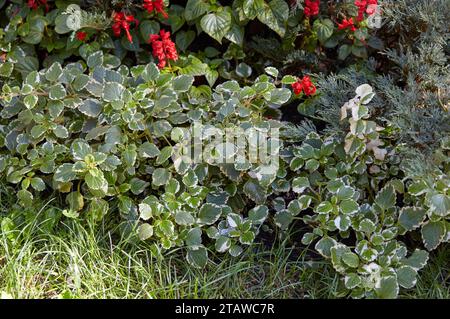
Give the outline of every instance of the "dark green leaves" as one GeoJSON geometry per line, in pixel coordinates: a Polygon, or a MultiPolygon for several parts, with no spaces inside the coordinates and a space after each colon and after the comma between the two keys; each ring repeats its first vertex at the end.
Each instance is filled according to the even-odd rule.
{"type": "Polygon", "coordinates": [[[390,186],[385,187],[380,191],[378,193],[375,199],[375,202],[378,206],[384,210],[386,210],[394,206],[396,202],[396,194],[394,189],[393,186],[389,185],[390,186]]]}
{"type": "Polygon", "coordinates": [[[199,212],[198,219],[199,222],[205,224],[209,225],[214,223],[218,220],[222,213],[222,211],[221,207],[215,204],[209,203],[205,203],[201,208],[199,212]]]}
{"type": "Polygon", "coordinates": [[[323,45],[333,34],[334,29],[334,25],[332,21],[330,19],[326,19],[320,20],[322,19],[318,19],[314,21],[313,28],[316,33],[319,40],[323,45]]]}
{"type": "Polygon", "coordinates": [[[209,35],[220,43],[221,43],[222,39],[227,33],[230,30],[232,21],[230,12],[227,10],[222,10],[217,12],[211,13],[206,15],[202,18],[200,23],[203,30],[209,35]]]}

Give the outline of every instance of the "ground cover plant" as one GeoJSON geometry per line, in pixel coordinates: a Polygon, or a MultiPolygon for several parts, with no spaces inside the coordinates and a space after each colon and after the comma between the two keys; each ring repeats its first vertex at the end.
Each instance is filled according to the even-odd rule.
{"type": "Polygon", "coordinates": [[[450,238],[450,142],[448,45],[450,4],[446,1],[400,1],[354,0],[343,1],[295,0],[81,1],[19,0],[0,2],[0,157],[2,257],[0,267],[5,279],[0,284],[5,296],[28,297],[223,297],[196,290],[195,280],[239,287],[223,273],[267,272],[275,280],[272,286],[247,295],[251,297],[324,297],[389,298],[423,296],[425,269],[439,284],[428,289],[431,297],[448,298],[448,242],[450,238]],[[112,277],[73,269],[78,254],[88,247],[116,271],[116,275],[135,287],[131,292],[123,282],[109,295],[112,277]],[[13,263],[22,264],[35,272],[32,250],[48,252],[41,264],[68,269],[69,276],[55,267],[53,273],[29,274],[38,291],[25,293],[26,280],[14,285],[13,263]],[[102,277],[105,293],[89,290],[96,275],[102,277]],[[126,259],[137,267],[127,280],[122,264],[126,259]],[[66,246],[62,237],[75,243],[79,232],[78,252],[66,246]],[[323,268],[323,286],[313,284],[323,268]],[[30,263],[18,256],[20,251],[29,253],[30,263]],[[116,242],[118,254],[107,252],[116,242]],[[183,278],[171,263],[188,274],[183,278]],[[260,261],[268,267],[251,268],[260,261]],[[212,275],[200,278],[203,269],[212,275]],[[154,282],[144,282],[147,273],[154,282]],[[157,290],[158,282],[167,290],[157,290]]]}

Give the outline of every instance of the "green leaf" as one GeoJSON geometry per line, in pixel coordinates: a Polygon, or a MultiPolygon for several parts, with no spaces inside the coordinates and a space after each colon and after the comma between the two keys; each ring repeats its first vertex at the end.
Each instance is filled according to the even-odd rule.
{"type": "Polygon", "coordinates": [[[250,198],[252,200],[257,204],[263,204],[266,200],[266,189],[259,184],[257,180],[253,179],[249,179],[244,185],[243,190],[246,196],[250,198]]]}
{"type": "Polygon", "coordinates": [[[45,190],[46,187],[44,182],[41,178],[37,177],[35,177],[31,179],[31,186],[37,191],[41,191],[45,190]]]}
{"type": "Polygon", "coordinates": [[[297,81],[297,77],[290,75],[286,75],[284,76],[283,77],[281,83],[284,84],[289,85],[295,83],[297,81]]]}
{"type": "Polygon", "coordinates": [[[157,148],[155,144],[147,142],[145,142],[139,147],[138,152],[139,150],[139,155],[144,158],[153,158],[159,155],[160,153],[159,149],[157,148]]]}
{"type": "Polygon", "coordinates": [[[201,245],[202,240],[201,236],[202,234],[202,230],[198,227],[197,227],[189,230],[186,237],[185,242],[187,246],[197,246],[201,245]]]}
{"type": "Polygon", "coordinates": [[[396,271],[398,283],[401,287],[408,289],[412,288],[416,285],[417,277],[417,271],[413,268],[409,266],[403,266],[395,270],[396,271]]]}
{"type": "Polygon", "coordinates": [[[259,20],[282,37],[284,37],[286,30],[287,21],[289,17],[289,7],[287,3],[283,0],[273,0],[268,3],[264,3],[262,10],[257,10],[257,16],[259,20]]]}
{"type": "Polygon", "coordinates": [[[297,177],[293,179],[292,184],[292,190],[297,193],[303,193],[309,186],[310,188],[310,183],[307,177],[297,177]]]}
{"type": "Polygon", "coordinates": [[[87,155],[92,154],[92,150],[88,143],[80,139],[74,141],[71,145],[71,153],[73,157],[74,160],[84,160],[87,155]]]}
{"type": "Polygon", "coordinates": [[[177,48],[181,50],[182,52],[186,51],[190,44],[194,41],[196,34],[194,31],[190,30],[188,31],[181,31],[177,32],[176,36],[176,40],[175,40],[177,48]]]}
{"type": "Polygon", "coordinates": [[[415,270],[419,270],[423,268],[427,263],[429,256],[428,252],[427,252],[423,250],[416,249],[411,255],[409,258],[405,259],[402,260],[403,264],[411,267],[415,269],[415,270]]]}
{"type": "Polygon", "coordinates": [[[338,57],[340,60],[344,60],[348,57],[351,52],[352,47],[346,44],[345,44],[341,46],[340,46],[338,50],[338,57]]]}
{"type": "Polygon", "coordinates": [[[256,224],[263,224],[267,217],[269,212],[267,206],[263,205],[261,205],[253,208],[248,212],[249,220],[256,224]]]}
{"type": "Polygon", "coordinates": [[[340,215],[335,218],[334,223],[337,229],[338,229],[341,231],[346,231],[349,229],[351,222],[351,220],[349,216],[345,215],[340,215]]]}
{"type": "Polygon", "coordinates": [[[37,44],[38,44],[42,41],[45,28],[46,24],[46,20],[41,16],[37,15],[33,17],[28,21],[30,27],[29,31],[26,36],[22,37],[22,40],[27,43],[36,45],[37,44]]]}
{"type": "Polygon", "coordinates": [[[0,77],[10,77],[14,68],[14,64],[11,62],[4,62],[0,64],[0,77]]]}
{"type": "Polygon", "coordinates": [[[175,77],[172,83],[173,83],[173,88],[175,91],[184,92],[188,91],[189,89],[192,85],[194,81],[194,77],[191,75],[181,75],[176,77],[175,77]]]}
{"type": "Polygon", "coordinates": [[[29,95],[25,96],[23,101],[25,105],[28,109],[31,109],[35,107],[38,101],[38,96],[34,95],[29,95]]]}
{"type": "Polygon", "coordinates": [[[44,125],[35,125],[31,130],[31,135],[34,139],[38,139],[40,138],[46,133],[47,129],[44,125]]]}
{"type": "Polygon", "coordinates": [[[93,190],[99,190],[105,193],[107,192],[108,184],[108,183],[104,176],[102,171],[97,168],[91,168],[88,172],[85,177],[85,181],[89,188],[93,190]]]}
{"type": "Polygon", "coordinates": [[[230,29],[225,36],[225,38],[237,45],[243,47],[244,35],[245,30],[243,26],[238,25],[235,21],[232,21],[232,24],[230,29]]]}
{"type": "Polygon", "coordinates": [[[270,91],[270,94],[263,96],[271,103],[277,105],[281,105],[285,103],[290,99],[291,95],[291,90],[286,88],[277,88],[270,91]]]}
{"type": "Polygon", "coordinates": [[[444,194],[434,194],[429,201],[429,212],[438,216],[445,217],[450,214],[450,197],[444,194]]]}
{"type": "Polygon", "coordinates": [[[276,214],[274,217],[274,221],[277,226],[282,230],[287,230],[290,225],[292,222],[294,217],[290,211],[286,209],[284,209],[280,211],[276,213],[276,214]]]}
{"type": "Polygon", "coordinates": [[[139,27],[140,35],[141,33],[143,39],[148,40],[150,35],[153,34],[158,34],[160,31],[160,26],[158,22],[156,21],[144,20],[139,23],[139,27]]]}
{"type": "Polygon", "coordinates": [[[196,246],[192,247],[189,247],[187,252],[187,256],[186,256],[188,263],[197,268],[203,268],[206,266],[208,259],[208,253],[205,247],[201,246],[196,246]]]}
{"type": "Polygon", "coordinates": [[[361,284],[361,279],[358,275],[354,273],[349,273],[351,274],[346,275],[344,279],[344,283],[346,288],[349,289],[353,289],[357,287],[361,284]]]}
{"type": "Polygon", "coordinates": [[[188,173],[183,176],[182,180],[184,185],[185,185],[188,187],[192,187],[196,186],[198,182],[198,178],[193,170],[189,170],[188,173]]]}
{"type": "Polygon", "coordinates": [[[224,10],[217,12],[208,14],[204,16],[201,20],[200,24],[203,30],[204,31],[213,38],[220,43],[222,42],[222,38],[227,34],[231,27],[231,16],[230,12],[226,10],[224,10]]]}
{"type": "Polygon", "coordinates": [[[248,245],[252,244],[255,238],[255,233],[252,231],[248,231],[244,233],[239,237],[239,241],[241,244],[248,245]]]}
{"type": "Polygon", "coordinates": [[[353,200],[349,199],[347,200],[343,200],[339,205],[339,207],[341,211],[343,214],[347,214],[349,215],[357,213],[359,209],[359,206],[357,202],[353,200]]]}
{"type": "Polygon", "coordinates": [[[186,4],[184,15],[187,22],[195,19],[201,16],[206,13],[209,9],[209,5],[208,1],[202,0],[188,0],[186,4]]]}
{"type": "Polygon", "coordinates": [[[142,224],[138,227],[138,235],[140,240],[146,240],[152,237],[153,235],[153,228],[150,224],[146,223],[142,224]]]}
{"type": "Polygon", "coordinates": [[[395,276],[385,276],[387,277],[382,277],[380,280],[379,286],[375,287],[375,290],[378,297],[382,299],[393,299],[397,298],[399,290],[397,279],[395,276]]]}
{"type": "Polygon", "coordinates": [[[122,98],[123,93],[125,89],[124,86],[116,82],[107,82],[104,84],[103,93],[103,99],[107,102],[111,102],[121,100],[122,98]]]}
{"type": "Polygon", "coordinates": [[[330,237],[324,237],[318,241],[315,246],[315,250],[319,252],[322,256],[329,258],[331,257],[331,248],[335,246],[337,243],[335,240],[330,237]]]}
{"type": "Polygon", "coordinates": [[[414,182],[409,186],[408,191],[411,195],[415,196],[419,196],[427,192],[428,188],[427,184],[423,180],[419,180],[419,181],[414,182]]]}
{"type": "Polygon", "coordinates": [[[228,251],[231,256],[236,257],[240,255],[243,251],[242,247],[238,245],[234,245],[232,244],[229,250],[230,251],[228,251]]]}
{"type": "Polygon", "coordinates": [[[33,203],[33,197],[32,193],[27,190],[22,189],[17,192],[17,196],[20,205],[26,207],[30,207],[33,203]]]}
{"type": "Polygon", "coordinates": [[[328,201],[323,201],[325,202],[321,202],[316,208],[315,211],[318,213],[326,214],[330,213],[333,209],[333,205],[328,201]]]}
{"type": "Polygon", "coordinates": [[[71,211],[80,211],[83,209],[84,205],[84,197],[78,191],[74,191],[67,195],[66,200],[69,205],[71,211]]]}
{"type": "Polygon", "coordinates": [[[358,255],[352,252],[347,252],[342,255],[342,260],[345,264],[349,266],[349,267],[356,268],[359,266],[359,259],[358,255]]]}
{"type": "Polygon", "coordinates": [[[49,98],[52,100],[59,100],[63,99],[66,95],[66,91],[63,85],[58,83],[54,85],[49,88],[49,98]]]}
{"type": "Polygon", "coordinates": [[[354,196],[355,192],[355,191],[351,186],[343,185],[338,189],[336,194],[339,200],[343,200],[350,199],[354,196]]]}
{"type": "Polygon", "coordinates": [[[200,209],[198,216],[198,222],[204,224],[210,225],[215,223],[220,217],[222,213],[222,210],[220,206],[212,203],[204,203],[200,209]]]}
{"type": "Polygon", "coordinates": [[[388,185],[379,191],[375,199],[375,203],[379,206],[385,211],[390,208],[394,206],[396,202],[396,194],[394,189],[392,185],[388,185]]]}
{"type": "Polygon", "coordinates": [[[62,125],[58,125],[53,129],[53,133],[59,138],[68,138],[69,134],[68,130],[63,126],[62,125]]]}
{"type": "Polygon", "coordinates": [[[352,54],[356,56],[357,57],[363,58],[367,58],[367,50],[365,46],[362,46],[352,45],[351,50],[352,54]]]}
{"type": "MultiPolygon", "coordinates": [[[[264,69],[266,73],[275,78],[278,77],[279,71],[274,67],[267,67],[264,69]]],[[[283,78],[284,80],[284,77],[283,78]]]]}
{"type": "Polygon", "coordinates": [[[221,253],[225,252],[230,248],[232,243],[230,238],[223,236],[219,236],[216,241],[215,244],[215,248],[217,252],[221,253]]]}
{"type": "Polygon", "coordinates": [[[149,184],[149,183],[145,181],[135,177],[130,180],[130,188],[131,192],[135,195],[139,195],[139,194],[143,193],[149,184]]]}
{"type": "Polygon", "coordinates": [[[316,31],[319,41],[323,44],[333,35],[334,27],[334,26],[333,22],[329,19],[325,19],[321,20],[322,19],[318,19],[314,21],[313,27],[314,31],[316,31]]]}
{"type": "Polygon", "coordinates": [[[145,203],[140,203],[138,206],[139,211],[141,219],[146,220],[150,219],[153,215],[152,211],[152,207],[149,204],[145,203]]]}
{"type": "Polygon", "coordinates": [[[148,82],[157,80],[160,74],[159,70],[155,63],[150,63],[146,65],[146,66],[143,73],[141,75],[144,81],[148,82]]]}
{"type": "Polygon", "coordinates": [[[78,108],[78,110],[86,116],[95,118],[99,116],[102,110],[102,105],[98,100],[94,99],[85,99],[82,103],[78,108]]]}
{"type": "Polygon", "coordinates": [[[60,63],[58,62],[54,63],[47,69],[47,70],[45,74],[46,79],[51,82],[56,82],[59,78],[61,75],[63,71],[60,63]]]}
{"type": "Polygon", "coordinates": [[[192,214],[186,211],[180,211],[175,214],[175,221],[178,225],[187,226],[192,225],[195,223],[195,219],[192,215],[192,214]]]}
{"type": "Polygon", "coordinates": [[[169,180],[171,176],[170,172],[167,169],[163,168],[156,168],[152,175],[152,184],[156,186],[161,186],[166,185],[169,180]]]}
{"type": "Polygon", "coordinates": [[[63,164],[57,168],[53,178],[54,178],[55,181],[62,182],[68,182],[73,180],[76,179],[76,172],[73,171],[73,164],[66,163],[64,164],[63,164]]]}
{"type": "Polygon", "coordinates": [[[173,149],[172,148],[171,146],[166,146],[161,150],[159,155],[158,155],[156,160],[156,164],[159,165],[163,164],[165,161],[169,159],[172,154],[173,149]]]}
{"type": "Polygon", "coordinates": [[[436,248],[443,240],[446,234],[446,229],[444,221],[437,221],[435,222],[429,221],[422,227],[421,231],[422,237],[425,247],[430,251],[436,248]]]}
{"type": "Polygon", "coordinates": [[[102,66],[103,62],[103,52],[101,51],[96,51],[88,56],[87,59],[87,64],[89,68],[92,68],[102,66]]]}
{"type": "Polygon", "coordinates": [[[408,231],[414,230],[415,229],[419,227],[423,222],[425,218],[426,214],[426,213],[425,209],[418,207],[403,207],[400,211],[398,221],[400,225],[408,231]]]}

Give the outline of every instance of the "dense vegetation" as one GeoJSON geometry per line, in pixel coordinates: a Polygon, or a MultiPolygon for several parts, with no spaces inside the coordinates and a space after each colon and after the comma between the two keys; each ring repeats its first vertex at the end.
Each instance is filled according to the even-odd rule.
{"type": "MultiPolygon", "coordinates": [[[[147,256],[162,261],[176,254],[184,255],[188,268],[201,269],[221,260],[251,260],[251,252],[282,241],[284,249],[296,248],[305,260],[327,262],[336,274],[335,296],[361,298],[396,298],[402,290],[414,288],[419,273],[439,246],[445,257],[450,234],[450,140],[448,48],[450,3],[444,0],[361,0],[331,1],[309,0],[236,0],[140,1],[0,0],[0,183],[5,201],[0,215],[4,246],[23,244],[24,229],[38,223],[42,233],[52,236],[68,223],[80,223],[89,229],[109,225],[112,238],[134,252],[144,241],[147,256]],[[267,148],[268,154],[254,158],[256,145],[267,148]],[[190,156],[196,149],[201,147],[200,158],[190,156]],[[35,204],[51,201],[40,209],[35,204]]],[[[146,296],[170,296],[153,292],[146,296]]]]}

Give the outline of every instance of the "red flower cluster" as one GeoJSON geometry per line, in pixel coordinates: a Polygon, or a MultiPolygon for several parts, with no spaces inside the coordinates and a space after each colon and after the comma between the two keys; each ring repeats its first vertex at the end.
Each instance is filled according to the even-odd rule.
{"type": "Polygon", "coordinates": [[[338,24],[338,29],[341,30],[348,28],[353,32],[356,31],[357,28],[355,26],[353,20],[353,18],[348,18],[350,19],[343,19],[342,23],[338,24]]]}
{"type": "Polygon", "coordinates": [[[164,18],[168,19],[168,15],[164,10],[164,0],[144,0],[144,2],[143,7],[150,13],[154,11],[155,11],[162,14],[164,18]]]}
{"type": "Polygon", "coordinates": [[[122,12],[118,12],[120,13],[115,13],[113,18],[114,24],[112,25],[112,29],[115,36],[117,36],[117,37],[121,35],[121,31],[123,28],[127,36],[129,42],[132,43],[132,37],[129,30],[130,30],[130,24],[134,22],[137,26],[138,20],[132,15],[127,15],[122,12]]]}
{"type": "Polygon", "coordinates": [[[298,79],[295,83],[291,84],[294,91],[294,94],[299,95],[303,91],[306,96],[309,96],[315,94],[316,90],[315,86],[312,82],[309,76],[305,76],[301,79],[298,79]]]}
{"type": "Polygon", "coordinates": [[[78,31],[77,33],[76,31],[76,38],[81,41],[85,41],[87,37],[87,33],[82,31],[78,31]]]}
{"type": "Polygon", "coordinates": [[[49,9],[48,5],[47,0],[28,0],[28,4],[27,2],[28,7],[34,10],[36,10],[42,5],[46,6],[45,7],[45,9],[46,13],[49,9]]]}
{"type": "Polygon", "coordinates": [[[309,17],[313,16],[318,15],[319,11],[320,0],[305,0],[305,4],[304,11],[305,16],[309,17]]]}
{"type": "Polygon", "coordinates": [[[378,4],[378,0],[355,0],[354,4],[358,7],[358,15],[357,20],[361,22],[364,18],[364,12],[365,12],[369,15],[371,15],[375,13],[375,9],[378,4]]]}
{"type": "Polygon", "coordinates": [[[158,66],[160,69],[164,68],[169,60],[177,61],[178,55],[175,46],[174,42],[170,38],[170,32],[164,31],[166,30],[161,30],[159,35],[155,34],[150,35],[150,39],[149,40],[152,46],[153,56],[158,59],[158,66]]]}

